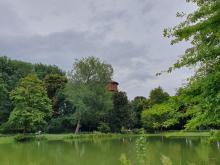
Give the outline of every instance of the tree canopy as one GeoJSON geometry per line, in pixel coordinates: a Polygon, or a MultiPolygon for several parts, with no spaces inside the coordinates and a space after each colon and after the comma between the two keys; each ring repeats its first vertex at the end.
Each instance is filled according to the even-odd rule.
{"type": "Polygon", "coordinates": [[[113,94],[113,107],[110,112],[109,116],[109,120],[110,126],[113,132],[120,132],[122,128],[123,129],[128,129],[133,128],[134,124],[134,112],[132,111],[131,110],[127,96],[125,92],[117,92],[113,94]]]}
{"type": "Polygon", "coordinates": [[[172,37],[173,39],[171,43],[175,44],[182,41],[190,41],[192,46],[186,50],[185,54],[175,63],[173,67],[170,68],[170,72],[172,69],[179,68],[185,66],[192,66],[197,65],[199,66],[198,73],[199,74],[204,76],[208,73],[214,71],[216,67],[218,67],[220,62],[219,58],[220,50],[219,46],[220,34],[220,29],[219,31],[220,23],[220,0],[188,0],[188,2],[192,2],[199,6],[197,10],[187,15],[182,13],[177,14],[177,16],[182,17],[186,16],[186,20],[173,28],[165,29],[164,34],[167,37],[172,37]]]}
{"type": "Polygon", "coordinates": [[[33,74],[29,74],[28,76],[22,79],[19,85],[16,89],[11,92],[10,97],[13,103],[14,108],[10,115],[8,123],[13,126],[14,129],[25,132],[27,131],[30,132],[42,127],[48,120],[51,116],[52,115],[52,111],[51,102],[47,96],[46,91],[44,87],[43,82],[37,78],[37,76],[33,74]]]}
{"type": "Polygon", "coordinates": [[[219,95],[220,91],[219,84],[220,77],[219,73],[220,69],[220,44],[220,0],[188,0],[188,2],[193,2],[198,6],[197,10],[187,15],[180,13],[176,14],[181,17],[186,17],[185,21],[174,27],[175,28],[165,29],[164,34],[166,37],[170,37],[174,40],[170,43],[175,44],[182,41],[190,41],[192,46],[185,51],[185,54],[167,71],[171,71],[174,69],[183,67],[196,66],[197,70],[195,75],[192,77],[187,85],[181,89],[181,92],[179,92],[179,96],[185,101],[186,109],[186,115],[188,115],[189,119],[186,125],[186,129],[195,129],[203,127],[219,127],[220,125],[219,95]]]}
{"type": "Polygon", "coordinates": [[[105,120],[105,115],[108,110],[112,107],[111,93],[107,90],[106,86],[108,81],[110,81],[113,73],[112,67],[108,64],[106,64],[99,59],[94,57],[87,57],[89,58],[84,58],[80,60],[76,60],[73,65],[73,69],[69,76],[69,81],[65,89],[65,94],[69,101],[73,103],[76,108],[76,112],[74,114],[77,122],[77,126],[75,132],[77,133],[81,124],[88,122],[90,126],[94,126],[98,124],[97,121],[102,121],[99,119],[105,120]]]}
{"type": "Polygon", "coordinates": [[[156,88],[150,91],[150,95],[149,97],[150,103],[151,105],[163,103],[163,102],[168,100],[169,99],[169,95],[166,91],[165,93],[161,87],[157,87],[159,88],[156,88]]]}

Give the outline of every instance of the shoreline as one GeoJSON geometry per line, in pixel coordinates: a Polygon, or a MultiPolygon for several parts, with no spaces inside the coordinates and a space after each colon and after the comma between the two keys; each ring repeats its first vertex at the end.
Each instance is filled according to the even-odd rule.
{"type": "MultiPolygon", "coordinates": [[[[138,137],[142,135],[142,136],[149,137],[164,137],[168,138],[183,137],[210,137],[210,133],[209,131],[201,132],[188,132],[180,131],[177,131],[173,132],[169,132],[155,133],[135,134],[129,134],[109,133],[108,134],[102,133],[87,133],[77,134],[71,133],[51,134],[42,134],[40,135],[26,134],[28,137],[28,135],[36,137],[36,140],[55,141],[62,141],[81,140],[91,140],[95,138],[96,139],[113,139],[131,137],[138,137]]],[[[20,134],[0,134],[0,144],[9,143],[15,143],[15,142],[14,138],[19,135],[22,135],[20,134]]]]}

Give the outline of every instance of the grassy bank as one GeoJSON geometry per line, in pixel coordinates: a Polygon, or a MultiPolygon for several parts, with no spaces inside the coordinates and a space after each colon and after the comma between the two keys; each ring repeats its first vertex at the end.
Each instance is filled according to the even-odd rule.
{"type": "Polygon", "coordinates": [[[203,132],[188,132],[180,131],[177,131],[173,132],[167,132],[159,133],[158,136],[173,137],[208,137],[210,136],[210,132],[209,131],[203,132]]]}
{"type": "MultiPolygon", "coordinates": [[[[128,137],[137,137],[141,135],[135,134],[112,134],[95,133],[81,134],[77,134],[77,135],[69,133],[70,134],[45,134],[37,135],[37,140],[41,139],[49,141],[57,141],[76,140],[87,140],[97,138],[106,139],[110,139],[128,137]]],[[[208,137],[210,136],[210,132],[190,132],[176,131],[174,132],[166,132],[150,134],[145,134],[146,137],[162,136],[167,137],[208,137]]],[[[7,143],[12,143],[16,141],[14,140],[17,135],[8,135],[0,134],[0,144],[7,143]]]]}

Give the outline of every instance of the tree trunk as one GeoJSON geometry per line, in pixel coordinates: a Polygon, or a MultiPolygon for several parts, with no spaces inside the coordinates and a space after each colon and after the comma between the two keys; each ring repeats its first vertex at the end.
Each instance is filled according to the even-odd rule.
{"type": "Polygon", "coordinates": [[[75,130],[75,134],[77,134],[79,132],[80,124],[80,120],[78,120],[77,125],[75,130]]]}

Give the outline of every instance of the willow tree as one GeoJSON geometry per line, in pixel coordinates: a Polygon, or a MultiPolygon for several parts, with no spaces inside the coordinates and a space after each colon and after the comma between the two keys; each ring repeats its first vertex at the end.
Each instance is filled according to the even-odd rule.
{"type": "Polygon", "coordinates": [[[106,88],[107,82],[112,79],[113,71],[112,66],[103,62],[99,59],[94,57],[88,57],[86,58],[78,59],[74,62],[72,71],[69,75],[69,80],[66,86],[65,90],[65,94],[70,102],[72,102],[76,109],[75,114],[74,112],[74,117],[76,121],[76,126],[75,133],[77,133],[82,123],[89,123],[89,125],[97,125],[98,122],[105,122],[105,116],[108,110],[112,109],[112,104],[111,93],[108,92],[106,88]]]}
{"type": "Polygon", "coordinates": [[[175,44],[183,41],[187,41],[191,42],[191,46],[186,50],[184,55],[171,67],[169,68],[169,72],[177,68],[186,67],[190,67],[195,66],[197,70],[194,76],[190,80],[187,86],[183,91],[182,89],[182,95],[185,95],[184,99],[186,100],[188,107],[187,114],[192,118],[187,122],[186,128],[192,129],[200,127],[215,126],[220,126],[220,67],[220,0],[186,0],[189,2],[196,4],[197,8],[194,12],[187,15],[183,13],[178,13],[177,16],[180,17],[185,17],[185,20],[175,27],[164,30],[164,36],[172,38],[171,44],[175,44]]]}

